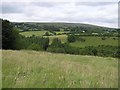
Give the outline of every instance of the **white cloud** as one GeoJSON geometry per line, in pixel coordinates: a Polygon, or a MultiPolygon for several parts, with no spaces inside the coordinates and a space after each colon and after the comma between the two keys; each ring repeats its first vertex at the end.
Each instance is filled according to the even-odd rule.
{"type": "MultiPolygon", "coordinates": [[[[8,0],[4,0],[4,2],[2,6],[4,6],[3,11],[3,15],[0,14],[0,17],[2,17],[9,20],[14,21],[19,21],[21,22],[26,21],[48,22],[68,22],[72,22],[87,23],[92,24],[105,26],[112,27],[117,27],[118,17],[118,3],[117,5],[118,0],[109,0],[110,1],[111,2],[107,2],[108,1],[108,0],[106,0],[106,2],[105,2],[93,2],[97,0],[90,0],[92,1],[90,2],[87,1],[89,0],[84,0],[84,3],[82,2],[83,0],[80,2],[77,1],[79,0],[68,0],[70,1],[64,0],[65,2],[62,0],[59,2],[58,1],[60,0],[44,0],[44,2],[42,2],[42,0],[39,1],[38,3],[32,0],[26,0],[24,3],[23,0],[20,0],[20,2],[12,0],[6,1],[8,0]],[[51,1],[53,2],[48,2],[51,1]],[[13,1],[15,2],[12,2],[13,1]]],[[[98,1],[102,1],[100,0],[98,0],[98,1]]]]}

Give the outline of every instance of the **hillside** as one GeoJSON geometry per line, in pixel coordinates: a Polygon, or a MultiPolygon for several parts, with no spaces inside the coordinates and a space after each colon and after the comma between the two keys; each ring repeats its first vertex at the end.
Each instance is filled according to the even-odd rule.
{"type": "Polygon", "coordinates": [[[75,30],[76,29],[80,31],[82,30],[89,31],[103,32],[106,31],[117,31],[117,29],[113,28],[105,27],[94,25],[89,24],[77,23],[62,23],[58,22],[54,23],[53,22],[49,22],[43,23],[45,22],[41,23],[43,22],[40,23],[36,22],[12,22],[13,25],[21,30],[25,31],[34,30],[50,29],[54,31],[59,31],[60,29],[64,29],[66,31],[70,31],[68,30],[74,29],[75,30]]]}
{"type": "Polygon", "coordinates": [[[101,57],[76,55],[62,54],[57,54],[45,52],[28,51],[20,50],[21,51],[14,50],[16,51],[10,50],[3,50],[3,61],[2,59],[3,67],[3,79],[2,77],[3,83],[3,88],[12,88],[10,87],[17,88],[21,87],[23,88],[27,87],[28,88],[46,88],[44,87],[51,88],[65,87],[78,88],[93,88],[91,87],[98,88],[107,88],[113,88],[118,87],[118,63],[117,59],[108,57],[106,58],[101,57]]]}

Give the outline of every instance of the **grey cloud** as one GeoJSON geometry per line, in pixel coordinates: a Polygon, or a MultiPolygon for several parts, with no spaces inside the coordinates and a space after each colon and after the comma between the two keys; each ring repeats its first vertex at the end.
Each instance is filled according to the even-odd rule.
{"type": "Polygon", "coordinates": [[[22,13],[24,10],[24,6],[26,6],[22,3],[10,2],[11,3],[5,2],[7,3],[2,3],[2,7],[1,5],[2,9],[2,13],[4,14],[11,13],[22,13]]]}
{"type": "Polygon", "coordinates": [[[117,3],[111,2],[75,2],[71,4],[69,3],[71,2],[33,2],[35,1],[27,3],[15,2],[6,2],[1,5],[3,13],[5,18],[11,18],[9,19],[17,21],[21,20],[28,21],[26,20],[33,21],[57,21],[80,22],[85,22],[99,24],[104,24],[106,23],[110,25],[113,24],[113,25],[117,24],[117,18],[115,14],[116,13],[117,15],[117,7],[114,7],[114,4],[117,5],[117,3]],[[100,12],[97,11],[101,11],[101,13],[100,14],[96,14],[100,12]],[[20,15],[21,13],[25,15],[22,16],[20,15]],[[103,11],[103,16],[101,16],[102,14],[103,11]],[[108,19],[107,16],[110,16],[108,19]],[[18,16],[16,14],[17,12],[18,16]],[[91,16],[93,15],[94,17],[91,16]],[[52,14],[53,12],[53,16],[52,14]],[[70,6],[71,5],[73,6],[70,6]],[[17,18],[14,18],[15,17],[17,18]]]}
{"type": "Polygon", "coordinates": [[[82,5],[87,6],[104,6],[109,5],[118,4],[115,2],[76,2],[75,5],[80,6],[82,5]]]}
{"type": "Polygon", "coordinates": [[[92,18],[90,17],[84,18],[84,15],[83,18],[71,16],[68,17],[62,17],[64,18],[57,17],[52,19],[55,21],[62,21],[75,22],[80,22],[81,23],[86,21],[90,23],[97,23],[95,24],[100,23],[104,23],[113,24],[117,24],[118,17],[117,19],[117,17],[111,18],[107,19],[109,18],[103,17],[96,17],[92,18]]]}
{"type": "Polygon", "coordinates": [[[60,5],[66,4],[68,2],[32,2],[31,5],[36,5],[40,7],[54,7],[60,5]]]}
{"type": "Polygon", "coordinates": [[[53,7],[55,5],[53,3],[45,2],[34,2],[30,4],[35,5],[42,7],[53,7]]]}

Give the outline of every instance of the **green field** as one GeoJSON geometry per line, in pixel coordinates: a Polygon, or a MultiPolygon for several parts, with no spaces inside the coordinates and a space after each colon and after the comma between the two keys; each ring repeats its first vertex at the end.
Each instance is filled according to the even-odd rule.
{"type": "Polygon", "coordinates": [[[83,42],[77,41],[73,43],[71,43],[72,46],[79,47],[92,46],[105,45],[119,46],[118,45],[118,41],[117,37],[116,40],[113,40],[114,37],[107,38],[104,40],[101,39],[101,37],[90,36],[92,37],[82,37],[87,41],[83,42]]]}
{"type": "Polygon", "coordinates": [[[45,34],[46,31],[27,31],[25,32],[21,32],[20,34],[25,36],[28,37],[32,36],[33,35],[37,36],[41,36],[45,34]]]}
{"type": "MultiPolygon", "coordinates": [[[[41,36],[45,34],[45,32],[48,32],[46,31],[28,31],[26,32],[21,32],[20,34],[25,36],[28,37],[29,37],[33,35],[37,36],[41,36]]],[[[67,35],[56,35],[54,36],[43,36],[45,37],[49,37],[50,39],[50,44],[54,38],[59,38],[62,42],[66,42],[67,40],[67,35]]],[[[50,33],[50,32],[49,31],[49,33],[50,33]]],[[[57,31],[57,33],[58,33],[58,32],[57,31]]]]}
{"type": "Polygon", "coordinates": [[[18,51],[7,50],[3,50],[3,55],[2,66],[3,64],[2,70],[3,75],[2,80],[3,88],[58,88],[58,87],[62,88],[62,87],[66,88],[70,87],[71,88],[117,88],[118,86],[118,60],[114,58],[107,57],[107,58],[91,56],[74,55],[62,54],[57,54],[45,52],[27,51],[22,50],[18,51]]]}

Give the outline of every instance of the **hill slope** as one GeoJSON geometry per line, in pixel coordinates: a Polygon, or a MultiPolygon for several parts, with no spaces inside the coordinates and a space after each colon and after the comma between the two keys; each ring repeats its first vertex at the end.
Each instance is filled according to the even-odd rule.
{"type": "Polygon", "coordinates": [[[70,88],[77,87],[83,88],[102,87],[116,87],[117,89],[118,85],[118,63],[117,59],[113,58],[107,58],[88,56],[72,55],[58,54],[54,54],[45,52],[27,51],[17,51],[7,50],[3,50],[3,79],[2,77],[3,83],[3,88],[10,87],[8,88],[12,87],[16,88],[17,87],[25,87],[29,88],[34,87],[34,88],[45,87],[54,87],[52,88],[59,87],[72,87],[70,88]]]}
{"type": "Polygon", "coordinates": [[[117,28],[113,28],[105,27],[94,25],[89,24],[75,23],[63,23],[55,22],[57,23],[50,22],[46,23],[48,22],[44,23],[45,22],[41,23],[43,22],[40,23],[36,22],[12,22],[13,26],[14,26],[20,29],[21,30],[25,31],[34,30],[42,30],[42,29],[46,30],[46,29],[54,31],[55,30],[59,31],[61,28],[65,30],[65,29],[69,30],[74,27],[77,27],[73,29],[77,29],[78,31],[78,27],[80,31],[81,30],[96,31],[100,32],[105,31],[117,31],[117,28]]]}

